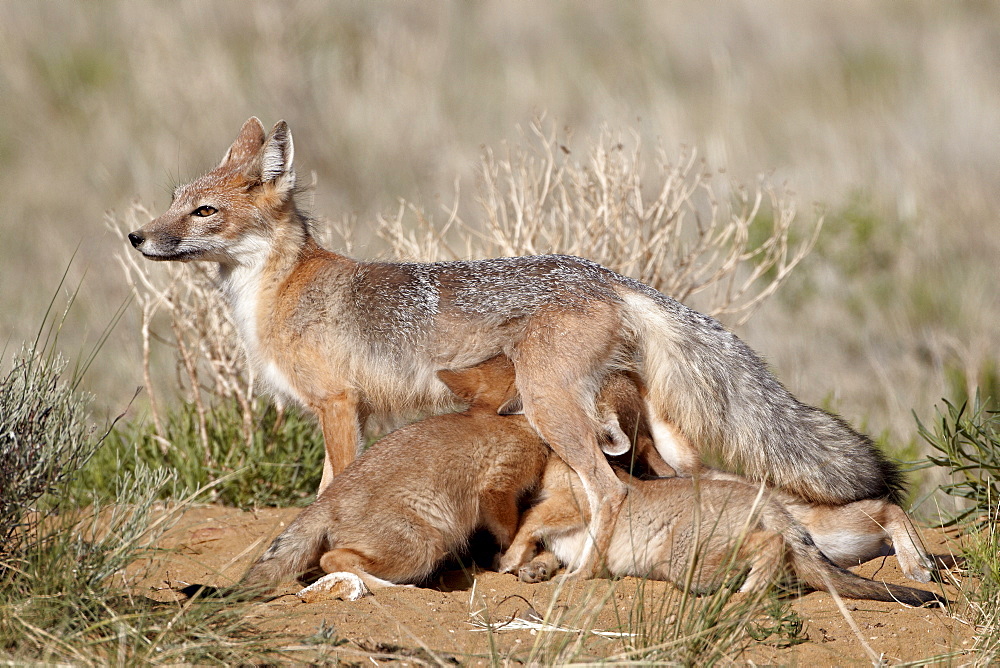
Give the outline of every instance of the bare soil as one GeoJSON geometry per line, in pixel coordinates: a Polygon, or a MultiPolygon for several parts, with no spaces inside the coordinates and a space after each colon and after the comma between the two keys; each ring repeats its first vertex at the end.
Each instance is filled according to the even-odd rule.
{"type": "MultiPolygon", "coordinates": [[[[504,663],[607,660],[624,654],[630,639],[614,633],[629,629],[628,620],[641,580],[523,584],[513,576],[474,568],[444,572],[433,587],[394,587],[353,602],[332,600],[306,604],[293,595],[299,588],[293,581],[278,589],[274,598],[251,605],[248,619],[289,661],[379,664],[387,660],[409,664],[486,664],[496,657],[504,663]],[[565,630],[514,629],[531,611],[560,617],[565,630]],[[568,644],[574,651],[558,655],[557,648],[568,644]],[[493,633],[484,629],[485,622],[493,623],[493,633]],[[609,637],[592,631],[612,632],[609,637]]],[[[891,663],[939,658],[958,664],[974,642],[974,629],[965,621],[966,611],[961,604],[948,611],[868,601],[845,601],[847,613],[857,628],[855,632],[828,592],[814,592],[792,599],[792,607],[804,624],[801,636],[809,640],[784,648],[780,636],[754,643],[733,661],[748,664],[842,665],[872,662],[858,634],[874,653],[891,663]]],[[[182,582],[221,586],[232,584],[300,510],[296,509],[265,509],[250,513],[216,505],[188,509],[160,544],[171,550],[135,573],[134,592],[158,601],[180,601],[185,598],[175,590],[182,582]]],[[[914,584],[903,577],[893,556],[860,565],[856,572],[867,577],[899,584],[914,584]]],[[[942,532],[925,531],[925,540],[931,550],[944,554],[955,547],[942,532]]],[[[667,583],[644,583],[647,603],[672,590],[667,583]]],[[[955,588],[932,584],[956,599],[955,588]]]]}

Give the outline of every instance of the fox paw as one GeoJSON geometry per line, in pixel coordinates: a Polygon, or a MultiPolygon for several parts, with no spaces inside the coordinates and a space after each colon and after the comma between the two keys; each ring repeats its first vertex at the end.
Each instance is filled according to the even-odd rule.
{"type": "Polygon", "coordinates": [[[520,567],[518,574],[520,581],[527,583],[538,583],[550,580],[553,574],[550,564],[542,560],[534,560],[520,567]]]}
{"type": "Polygon", "coordinates": [[[926,583],[932,579],[932,572],[937,570],[937,566],[929,557],[918,550],[902,550],[896,549],[897,558],[902,571],[906,577],[917,582],[926,583]]]}
{"type": "Polygon", "coordinates": [[[501,573],[513,573],[517,572],[521,565],[526,563],[531,554],[518,549],[511,548],[494,559],[494,563],[495,569],[501,573]]]}
{"type": "Polygon", "coordinates": [[[312,603],[325,600],[336,600],[355,601],[371,593],[359,576],[349,572],[334,572],[326,575],[296,594],[300,599],[307,603],[312,603]]]}
{"type": "Polygon", "coordinates": [[[905,565],[901,564],[906,577],[917,582],[928,583],[932,578],[931,570],[922,566],[923,565],[909,564],[905,565]]]}

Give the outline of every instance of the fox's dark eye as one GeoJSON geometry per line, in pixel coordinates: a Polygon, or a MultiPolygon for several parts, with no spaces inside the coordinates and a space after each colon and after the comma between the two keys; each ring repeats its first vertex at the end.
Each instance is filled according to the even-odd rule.
{"type": "Polygon", "coordinates": [[[211,206],[204,205],[199,207],[193,211],[193,215],[200,217],[207,217],[212,215],[216,213],[217,209],[211,206]]]}

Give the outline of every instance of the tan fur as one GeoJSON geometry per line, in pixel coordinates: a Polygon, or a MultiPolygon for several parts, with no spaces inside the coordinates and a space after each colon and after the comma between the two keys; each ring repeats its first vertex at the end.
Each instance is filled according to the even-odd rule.
{"type": "Polygon", "coordinates": [[[599,448],[600,423],[595,404],[597,392],[611,372],[633,371],[643,381],[656,448],[669,465],[687,474],[700,471],[702,449],[714,451],[755,479],[785,488],[812,502],[834,504],[899,495],[900,474],[867,439],[838,418],[796,401],[748,346],[716,322],[645,285],[581,258],[555,255],[427,264],[358,262],[323,249],[312,238],[309,219],[296,206],[292,134],[282,120],[268,134],[258,119],[250,118],[216,169],[177,189],[167,212],[128,236],[131,243],[151,260],[217,262],[220,282],[253,368],[274,392],[294,399],[317,414],[327,449],[321,491],[355,458],[364,422],[370,414],[441,410],[451,397],[434,372],[472,366],[501,353],[513,361],[526,419],[540,437],[578,473],[593,518],[586,556],[576,575],[593,575],[596,551],[605,549],[627,489],[612,472],[599,448]]]}
{"type": "MultiPolygon", "coordinates": [[[[902,570],[908,578],[920,582],[929,582],[937,561],[947,562],[947,558],[932,559],[921,546],[920,534],[905,511],[899,506],[886,499],[870,499],[839,505],[811,503],[783,490],[768,488],[769,495],[782,504],[795,520],[807,529],[818,548],[836,565],[845,568],[855,566],[881,556],[896,555],[902,570]]],[[[728,481],[746,484],[751,482],[742,477],[703,466],[697,478],[713,481],[728,481]]],[[[640,453],[636,456],[658,467],[656,456],[640,453]]],[[[636,442],[638,448],[648,447],[649,440],[639,437],[636,442]]]]}
{"type": "Polygon", "coordinates": [[[919,533],[906,513],[899,506],[884,500],[865,500],[839,506],[809,504],[794,496],[778,492],[780,500],[794,517],[808,529],[816,545],[833,563],[845,568],[857,565],[878,557],[895,554],[904,573],[909,579],[929,583],[935,564],[920,544],[919,533]]]}
{"type": "MultiPolygon", "coordinates": [[[[813,542],[809,534],[775,495],[765,489],[742,481],[681,478],[638,480],[619,470],[619,475],[629,488],[628,498],[619,515],[608,551],[602,556],[606,571],[614,576],[630,575],[670,581],[695,593],[708,593],[721,586],[726,579],[748,570],[741,591],[759,591],[791,573],[797,581],[817,590],[831,587],[844,597],[903,602],[910,605],[946,601],[932,592],[872,581],[853,574],[831,562],[813,542]],[[697,559],[690,581],[691,559],[697,559]]],[[[535,582],[550,578],[560,563],[572,567],[582,549],[589,520],[576,473],[554,456],[546,467],[538,503],[525,513],[518,534],[500,562],[501,571],[516,572],[523,581],[535,582]],[[543,543],[548,551],[536,554],[543,543]]],[[[855,525],[856,512],[849,509],[840,513],[828,507],[814,517],[847,532],[861,528],[855,525]]]]}
{"type": "Polygon", "coordinates": [[[537,484],[550,451],[520,416],[498,417],[495,410],[513,393],[513,373],[509,360],[500,357],[462,372],[441,372],[442,381],[469,405],[464,412],[432,417],[387,435],[338,475],[313,504],[303,511],[248,571],[240,586],[250,589],[319,569],[328,573],[345,572],[356,574],[370,589],[392,583],[420,583],[450,554],[461,551],[477,526],[489,530],[503,549],[510,544],[519,522],[518,501],[537,484]],[[493,381],[501,374],[510,380],[504,387],[493,381]]]}

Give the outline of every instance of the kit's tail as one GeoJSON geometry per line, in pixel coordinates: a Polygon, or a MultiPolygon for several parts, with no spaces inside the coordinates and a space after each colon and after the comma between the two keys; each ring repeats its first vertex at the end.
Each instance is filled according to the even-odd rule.
{"type": "Polygon", "coordinates": [[[239,583],[238,587],[245,590],[251,590],[261,593],[271,586],[281,581],[297,577],[318,567],[320,558],[331,546],[328,534],[325,508],[314,504],[305,509],[271,544],[267,550],[248,570],[239,583]]]}

